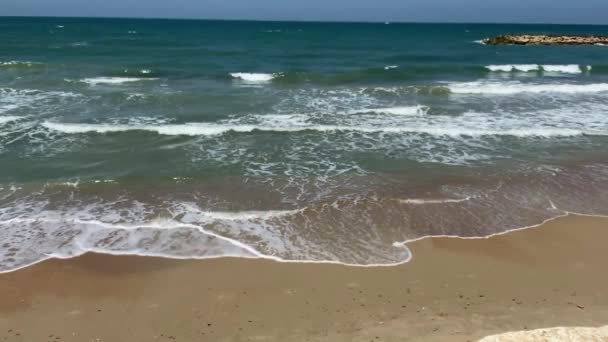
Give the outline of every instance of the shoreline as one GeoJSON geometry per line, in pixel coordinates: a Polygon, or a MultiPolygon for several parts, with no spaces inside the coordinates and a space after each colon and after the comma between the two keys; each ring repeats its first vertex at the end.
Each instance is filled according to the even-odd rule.
{"type": "MultiPolygon", "coordinates": [[[[55,260],[69,260],[76,259],[91,254],[116,257],[130,257],[153,258],[182,261],[199,261],[229,259],[236,259],[266,261],[288,264],[311,264],[340,266],[358,268],[373,268],[394,267],[408,264],[414,259],[414,255],[408,245],[421,241],[430,239],[483,240],[531,229],[535,229],[553,221],[562,219],[568,217],[582,217],[589,218],[608,219],[608,215],[590,214],[584,214],[569,212],[564,213],[544,220],[537,224],[509,229],[499,232],[483,236],[470,236],[472,237],[453,235],[429,235],[400,242],[394,242],[392,246],[405,248],[408,252],[409,256],[406,260],[397,263],[377,264],[351,264],[337,261],[323,260],[287,260],[267,255],[253,256],[231,255],[224,255],[205,257],[183,257],[149,254],[137,254],[116,252],[89,250],[77,255],[69,257],[65,257],[51,256],[17,268],[0,272],[0,276],[23,270],[37,265],[43,263],[55,260]]],[[[223,237],[214,233],[205,231],[204,233],[219,237],[232,241],[232,239],[223,237]]]]}
{"type": "Polygon", "coordinates": [[[481,239],[430,238],[411,243],[412,253],[417,256],[408,263],[390,267],[352,267],[340,265],[278,262],[267,260],[232,258],[201,260],[181,260],[147,257],[89,254],[73,259],[49,260],[15,272],[0,274],[0,290],[7,295],[0,305],[0,336],[10,341],[42,340],[52,335],[68,341],[96,340],[103,341],[151,340],[210,341],[279,341],[284,340],[339,341],[400,341],[406,335],[425,340],[474,340],[498,333],[563,326],[602,326],[608,324],[608,292],[601,286],[608,281],[603,262],[608,256],[603,244],[608,235],[608,218],[569,216],[550,221],[539,227],[481,239]]]}

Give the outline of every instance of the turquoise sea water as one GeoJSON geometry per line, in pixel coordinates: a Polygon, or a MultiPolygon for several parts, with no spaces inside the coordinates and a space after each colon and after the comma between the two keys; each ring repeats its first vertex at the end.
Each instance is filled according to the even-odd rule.
{"type": "Polygon", "coordinates": [[[608,123],[608,46],[549,47],[485,46],[479,40],[503,33],[608,34],[608,26],[307,23],[55,18],[0,18],[0,271],[12,270],[51,257],[70,257],[89,251],[188,258],[233,256],[273,258],[279,260],[340,262],[361,265],[391,264],[406,261],[411,256],[402,242],[430,235],[482,236],[536,224],[567,212],[606,214],[608,123]]]}

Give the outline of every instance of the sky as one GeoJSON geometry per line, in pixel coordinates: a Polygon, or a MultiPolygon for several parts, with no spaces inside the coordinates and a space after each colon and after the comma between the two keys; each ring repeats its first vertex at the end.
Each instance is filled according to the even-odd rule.
{"type": "Polygon", "coordinates": [[[608,24],[608,0],[297,0],[115,0],[91,1],[87,0],[0,0],[0,16],[64,16],[184,18],[268,20],[333,21],[451,22],[488,22],[608,24]]]}

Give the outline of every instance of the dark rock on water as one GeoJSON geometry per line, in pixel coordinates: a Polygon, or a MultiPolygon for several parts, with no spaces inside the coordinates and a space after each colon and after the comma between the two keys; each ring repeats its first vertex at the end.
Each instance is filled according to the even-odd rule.
{"type": "Polygon", "coordinates": [[[484,43],[488,45],[608,45],[608,36],[561,36],[539,35],[502,35],[496,37],[483,40],[484,43]]]}

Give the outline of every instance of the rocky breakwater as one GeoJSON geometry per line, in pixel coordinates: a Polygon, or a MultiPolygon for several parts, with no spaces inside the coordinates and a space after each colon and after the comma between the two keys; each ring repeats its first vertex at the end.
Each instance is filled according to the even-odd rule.
{"type": "Polygon", "coordinates": [[[531,35],[503,35],[493,38],[489,38],[482,41],[488,45],[608,45],[608,36],[567,36],[531,35]]]}

